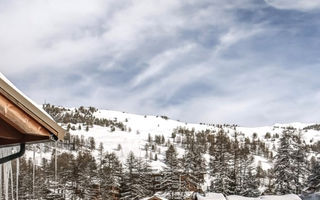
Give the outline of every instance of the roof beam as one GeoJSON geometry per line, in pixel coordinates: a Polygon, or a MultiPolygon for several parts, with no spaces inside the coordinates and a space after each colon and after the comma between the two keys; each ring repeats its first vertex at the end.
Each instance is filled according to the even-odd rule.
{"type": "Polygon", "coordinates": [[[31,143],[29,144],[40,143],[52,141],[49,137],[44,136],[40,136],[24,135],[23,139],[0,139],[0,146],[3,147],[15,145],[17,145],[21,143],[27,143],[25,144],[31,143]]]}
{"type": "Polygon", "coordinates": [[[16,140],[21,139],[23,138],[23,134],[22,134],[17,130],[7,123],[2,119],[0,117],[0,136],[1,140],[6,139],[16,140]]]}
{"type": "Polygon", "coordinates": [[[6,81],[0,76],[0,92],[6,99],[10,101],[23,112],[29,116],[35,121],[45,128],[46,129],[51,133],[55,135],[62,141],[65,133],[65,130],[60,127],[51,117],[43,112],[30,100],[21,93],[12,85],[6,81]]]}
{"type": "MultiPolygon", "coordinates": [[[[0,93],[0,117],[20,132],[26,134],[30,134],[42,136],[50,136],[50,132],[46,129],[36,121],[18,107],[16,106],[4,96],[0,93]]],[[[1,131],[0,135],[2,135],[1,131]]]]}

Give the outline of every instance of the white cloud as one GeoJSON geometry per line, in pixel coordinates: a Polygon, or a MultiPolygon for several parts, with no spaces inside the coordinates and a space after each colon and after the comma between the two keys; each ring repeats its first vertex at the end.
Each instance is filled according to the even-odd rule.
{"type": "Polygon", "coordinates": [[[282,70],[278,67],[274,66],[263,66],[259,69],[254,69],[250,71],[243,71],[238,74],[222,77],[215,76],[214,78],[218,79],[217,86],[223,88],[224,93],[220,94],[214,91],[206,95],[188,100],[178,105],[171,106],[162,111],[169,116],[173,116],[179,119],[183,119],[190,122],[223,123],[237,124],[244,126],[256,126],[271,125],[278,122],[283,123],[296,122],[294,121],[313,123],[317,121],[320,109],[317,105],[319,100],[319,91],[305,89],[297,80],[305,80],[310,72],[309,70],[282,70]]]}
{"type": "MultiPolygon", "coordinates": [[[[252,48],[255,39],[259,37],[261,44],[268,44],[268,38],[260,37],[272,33],[272,25],[251,19],[250,13],[264,17],[263,12],[256,0],[223,0],[219,1],[175,0],[152,1],[112,0],[73,0],[67,1],[57,0],[53,3],[49,1],[33,0],[27,1],[0,1],[0,71],[20,81],[28,80],[19,86],[25,87],[23,91],[41,104],[45,101],[71,106],[88,105],[143,114],[166,114],[173,118],[190,121],[221,122],[248,124],[264,124],[277,120],[290,119],[305,120],[315,118],[306,115],[317,104],[309,90],[305,97],[297,97],[295,102],[287,103],[296,79],[305,80],[303,74],[313,73],[279,70],[285,65],[291,66],[278,60],[277,54],[273,60],[267,55],[260,56],[264,53],[264,48],[272,48],[267,45],[256,49],[252,48]],[[179,93],[184,93],[177,103],[171,105],[179,93]],[[303,107],[306,111],[293,109],[295,105],[303,107]],[[198,88],[197,84],[207,85],[208,89],[198,88]],[[61,80],[58,75],[64,75],[66,80],[61,80]]],[[[294,1],[297,9],[310,10],[317,7],[316,1],[294,1]]],[[[290,8],[289,1],[282,0],[276,1],[267,2],[278,8],[290,8]]]]}
{"type": "Polygon", "coordinates": [[[133,81],[133,87],[134,87],[151,78],[158,75],[161,75],[164,70],[169,67],[170,67],[170,65],[174,60],[179,59],[182,57],[184,57],[188,54],[190,54],[190,51],[194,48],[195,44],[188,44],[185,46],[179,47],[175,49],[170,49],[152,58],[148,64],[148,68],[146,69],[141,73],[137,76],[135,78],[133,81]]]}
{"type": "Polygon", "coordinates": [[[252,38],[254,36],[267,30],[264,29],[262,25],[252,25],[249,27],[236,27],[238,26],[231,27],[229,31],[221,36],[219,39],[219,43],[216,47],[214,53],[214,54],[218,54],[222,52],[238,42],[240,42],[244,40],[252,38]]]}
{"type": "Polygon", "coordinates": [[[50,66],[61,67],[66,67],[85,59],[91,56],[89,49],[97,49],[99,46],[99,42],[87,32],[89,24],[94,24],[99,17],[103,16],[104,12],[108,10],[104,1],[87,1],[83,0],[69,1],[68,2],[59,0],[54,2],[33,0],[31,1],[2,1],[1,4],[7,8],[0,13],[0,39],[0,49],[2,53],[0,66],[2,71],[9,73],[15,73],[22,72],[26,70],[41,68],[50,66]]]}
{"type": "Polygon", "coordinates": [[[307,11],[320,9],[320,0],[265,0],[266,3],[278,9],[289,9],[303,11],[307,11]]]}

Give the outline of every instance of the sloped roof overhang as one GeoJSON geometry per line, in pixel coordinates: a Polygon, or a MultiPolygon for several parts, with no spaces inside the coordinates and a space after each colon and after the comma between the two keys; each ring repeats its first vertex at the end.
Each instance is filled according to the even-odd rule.
{"type": "Polygon", "coordinates": [[[32,143],[39,142],[52,139],[58,140],[62,140],[64,136],[65,131],[49,116],[45,112],[39,108],[29,99],[25,96],[17,89],[7,80],[3,77],[0,76],[0,147],[3,146],[18,144],[23,143],[32,143]]]}

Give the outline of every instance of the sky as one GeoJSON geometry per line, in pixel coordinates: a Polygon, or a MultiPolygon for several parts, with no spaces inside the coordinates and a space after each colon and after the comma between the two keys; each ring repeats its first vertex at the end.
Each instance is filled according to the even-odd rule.
{"type": "Polygon", "coordinates": [[[320,122],[320,0],[163,0],[159,1],[145,0],[0,0],[0,71],[23,92],[38,103],[49,103],[69,107],[77,107],[81,105],[139,114],[166,115],[173,119],[190,122],[221,123],[236,124],[244,126],[260,126],[278,123],[300,122],[311,123],[320,122]]]}

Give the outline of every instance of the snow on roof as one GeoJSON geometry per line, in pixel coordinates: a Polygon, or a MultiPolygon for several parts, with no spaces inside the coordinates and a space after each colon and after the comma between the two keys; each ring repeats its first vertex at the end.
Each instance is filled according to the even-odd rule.
{"type": "Polygon", "coordinates": [[[198,194],[198,196],[197,196],[199,200],[301,200],[301,198],[296,195],[292,194],[284,195],[277,195],[263,196],[254,198],[252,197],[246,197],[234,195],[229,195],[231,196],[224,197],[224,195],[220,193],[207,193],[205,197],[198,194]]]}
{"type": "Polygon", "coordinates": [[[29,98],[18,89],[0,72],[0,91],[3,96],[10,101],[20,109],[35,120],[42,126],[46,128],[50,132],[58,137],[58,139],[62,140],[65,133],[65,130],[64,130],[53,120],[51,116],[47,113],[37,104],[29,98]]]}
{"type": "Polygon", "coordinates": [[[198,194],[197,196],[198,200],[226,200],[226,199],[223,194],[219,193],[206,193],[206,196],[202,196],[198,194]]]}
{"type": "Polygon", "coordinates": [[[38,104],[31,99],[22,92],[10,81],[0,72],[0,79],[1,79],[5,82],[17,92],[27,100],[40,110],[40,111],[51,119],[53,120],[53,119],[48,113],[43,110],[42,106],[38,104]]]}
{"type": "Polygon", "coordinates": [[[294,194],[288,194],[286,195],[275,195],[263,196],[259,198],[262,200],[300,200],[302,199],[298,196],[294,194]]]}
{"type": "Polygon", "coordinates": [[[261,200],[261,198],[260,197],[254,198],[250,197],[246,197],[234,195],[230,195],[232,196],[227,196],[227,200],[261,200]]]}

